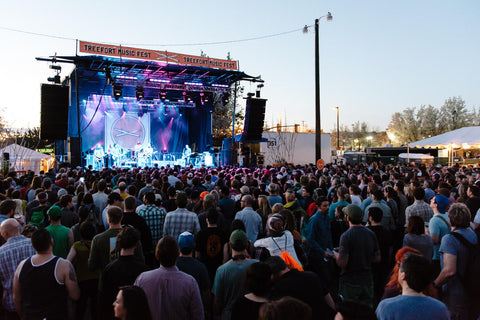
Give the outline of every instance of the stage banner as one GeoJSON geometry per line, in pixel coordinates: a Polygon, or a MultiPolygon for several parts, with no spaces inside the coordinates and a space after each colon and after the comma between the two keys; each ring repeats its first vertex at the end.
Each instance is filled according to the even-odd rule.
{"type": "Polygon", "coordinates": [[[124,149],[132,151],[136,151],[136,149],[142,149],[150,144],[150,113],[145,113],[141,118],[135,113],[126,113],[121,116],[116,112],[106,112],[105,117],[105,150],[106,154],[115,144],[117,144],[124,149]]]}
{"type": "Polygon", "coordinates": [[[165,51],[144,49],[96,43],[81,41],[79,43],[79,48],[80,52],[90,54],[126,58],[138,59],[162,62],[169,64],[175,64],[213,68],[228,70],[238,70],[238,65],[237,61],[198,56],[189,55],[165,51]]]}

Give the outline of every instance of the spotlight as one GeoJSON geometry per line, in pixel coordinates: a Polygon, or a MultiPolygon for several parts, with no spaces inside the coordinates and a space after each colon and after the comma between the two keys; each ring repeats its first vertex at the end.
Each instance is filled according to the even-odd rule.
{"type": "Polygon", "coordinates": [[[60,84],[61,83],[61,79],[60,75],[56,75],[53,77],[49,77],[47,80],[50,82],[52,82],[56,84],[60,84]]]}
{"type": "Polygon", "coordinates": [[[112,88],[113,90],[113,95],[115,99],[116,100],[117,100],[121,97],[122,97],[123,92],[122,94],[123,85],[119,83],[117,84],[113,84],[112,88]]]}
{"type": "Polygon", "coordinates": [[[144,88],[141,86],[137,86],[136,89],[136,96],[137,100],[141,101],[144,97],[144,88]]]}
{"type": "Polygon", "coordinates": [[[167,96],[167,92],[163,91],[162,90],[159,94],[159,98],[163,101],[164,100],[166,100],[167,96]]]}

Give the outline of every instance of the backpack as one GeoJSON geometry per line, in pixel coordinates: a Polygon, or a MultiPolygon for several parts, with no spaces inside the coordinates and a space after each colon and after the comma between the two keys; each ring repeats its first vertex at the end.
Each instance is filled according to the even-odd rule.
{"type": "Polygon", "coordinates": [[[477,271],[480,270],[480,232],[476,230],[477,240],[477,244],[472,244],[460,234],[456,232],[451,233],[463,246],[467,248],[468,252],[468,260],[466,269],[463,275],[458,274],[466,292],[471,296],[475,296],[476,297],[480,296],[480,273],[477,271]]]}
{"type": "Polygon", "coordinates": [[[289,269],[295,269],[299,271],[304,271],[303,267],[301,266],[299,262],[292,257],[286,250],[287,242],[287,237],[285,237],[285,250],[282,250],[272,236],[271,238],[275,244],[281,252],[280,257],[284,260],[287,265],[289,269]]]}
{"type": "Polygon", "coordinates": [[[36,211],[33,211],[30,220],[29,224],[32,225],[36,226],[39,228],[44,228],[48,223],[48,218],[46,212],[48,208],[48,206],[46,206],[36,211]]]}

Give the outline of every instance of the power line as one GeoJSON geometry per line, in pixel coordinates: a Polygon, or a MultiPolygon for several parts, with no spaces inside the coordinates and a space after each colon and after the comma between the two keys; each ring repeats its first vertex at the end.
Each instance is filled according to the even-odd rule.
{"type": "MultiPolygon", "coordinates": [[[[161,47],[189,46],[210,45],[217,45],[222,44],[237,43],[265,39],[280,36],[297,32],[303,30],[304,27],[292,30],[278,33],[260,36],[242,39],[231,40],[212,42],[188,43],[155,44],[147,43],[126,43],[120,45],[129,46],[138,46],[161,47]]],[[[0,29],[8,31],[26,34],[45,37],[57,39],[75,41],[79,39],[74,38],[34,32],[11,28],[0,26],[0,29]]],[[[101,41],[95,41],[101,43],[106,43],[101,41]]]]}

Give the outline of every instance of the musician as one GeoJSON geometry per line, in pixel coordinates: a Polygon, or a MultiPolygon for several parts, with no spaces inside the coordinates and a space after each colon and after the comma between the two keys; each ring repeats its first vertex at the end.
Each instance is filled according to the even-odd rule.
{"type": "Polygon", "coordinates": [[[182,158],[185,159],[185,164],[188,164],[190,160],[190,157],[192,153],[191,149],[188,144],[187,144],[183,150],[183,153],[182,158]]]}
{"type": "Polygon", "coordinates": [[[99,142],[95,147],[93,154],[94,156],[94,169],[99,171],[103,168],[104,162],[105,153],[103,148],[99,142]]]}

